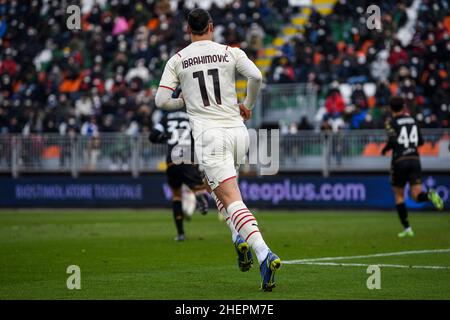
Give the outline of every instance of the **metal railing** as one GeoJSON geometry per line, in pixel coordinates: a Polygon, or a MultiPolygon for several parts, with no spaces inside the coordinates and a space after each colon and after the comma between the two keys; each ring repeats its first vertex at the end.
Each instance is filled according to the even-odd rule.
{"type": "Polygon", "coordinates": [[[158,171],[159,165],[165,161],[166,146],[149,144],[146,135],[132,136],[121,133],[105,133],[95,137],[88,137],[79,135],[71,137],[54,134],[33,134],[28,136],[4,134],[0,135],[0,172],[11,172],[14,177],[20,173],[59,172],[70,172],[73,176],[77,176],[81,173],[92,172],[129,172],[136,176],[143,172],[158,171]]]}
{"type": "MultiPolygon", "coordinates": [[[[381,156],[381,150],[386,140],[385,130],[351,130],[334,133],[323,133],[301,132],[295,135],[282,137],[280,141],[280,150],[289,150],[280,152],[280,170],[285,171],[321,171],[325,176],[332,172],[385,172],[390,168],[391,156],[381,156]]],[[[426,144],[420,148],[422,167],[424,171],[445,171],[450,172],[449,134],[443,130],[436,130],[421,130],[426,144]]]]}
{"type": "MultiPolygon", "coordinates": [[[[162,171],[164,167],[167,146],[148,142],[147,135],[131,136],[121,133],[105,133],[96,138],[79,135],[72,137],[55,134],[34,134],[27,136],[8,134],[0,134],[0,172],[9,173],[16,177],[22,173],[70,173],[75,177],[81,173],[98,172],[116,173],[123,172],[137,176],[144,173],[162,171]]],[[[390,157],[381,157],[380,152],[386,137],[383,130],[357,130],[332,133],[305,131],[292,135],[281,135],[279,147],[279,172],[322,172],[325,176],[332,172],[348,171],[355,172],[385,172],[389,169],[390,157]]],[[[450,171],[449,134],[442,130],[422,130],[426,144],[422,148],[422,166],[425,171],[450,171]]],[[[253,170],[257,167],[243,166],[253,170]]]]}

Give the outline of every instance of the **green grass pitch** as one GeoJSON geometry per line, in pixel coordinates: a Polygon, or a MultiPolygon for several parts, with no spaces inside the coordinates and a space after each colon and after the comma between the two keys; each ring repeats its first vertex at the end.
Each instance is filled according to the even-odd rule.
{"type": "MultiPolygon", "coordinates": [[[[185,224],[187,242],[174,243],[174,228],[170,210],[43,210],[4,210],[0,211],[0,299],[450,299],[450,268],[433,269],[381,267],[381,290],[369,290],[365,284],[369,275],[366,266],[284,264],[277,275],[277,286],[273,292],[259,292],[260,277],[257,265],[245,274],[237,269],[235,253],[226,224],[218,220],[216,212],[211,212],[206,216],[194,215],[193,219],[185,224]],[[78,265],[81,270],[81,290],[69,290],[66,286],[67,275],[66,270],[69,265],[78,265]]],[[[399,239],[397,235],[401,228],[395,212],[296,211],[254,211],[269,246],[284,260],[363,255],[416,250],[450,249],[450,214],[431,212],[412,213],[410,219],[416,234],[415,238],[399,239]]],[[[450,266],[450,251],[350,259],[336,262],[356,264],[386,264],[408,266],[450,266]]]]}

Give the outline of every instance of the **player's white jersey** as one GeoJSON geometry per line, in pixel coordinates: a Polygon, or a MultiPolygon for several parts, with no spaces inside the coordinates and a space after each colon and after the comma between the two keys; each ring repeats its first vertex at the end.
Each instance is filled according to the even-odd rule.
{"type": "Polygon", "coordinates": [[[235,72],[244,69],[249,60],[245,53],[240,49],[231,47],[207,40],[194,42],[170,58],[166,66],[160,82],[160,90],[174,90],[180,83],[190,121],[195,135],[196,127],[234,127],[243,126],[243,120],[240,115],[238,101],[235,88],[235,72]]]}

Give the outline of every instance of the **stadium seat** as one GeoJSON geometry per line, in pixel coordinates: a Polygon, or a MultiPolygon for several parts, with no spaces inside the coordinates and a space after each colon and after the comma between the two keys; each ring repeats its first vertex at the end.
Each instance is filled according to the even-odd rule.
{"type": "Polygon", "coordinates": [[[260,58],[256,60],[256,65],[260,68],[266,68],[270,67],[271,63],[272,62],[270,58],[260,58]]]}
{"type": "Polygon", "coordinates": [[[60,156],[60,147],[53,145],[45,148],[42,155],[43,159],[52,159],[59,158],[60,156]]]}
{"type": "Polygon", "coordinates": [[[274,57],[276,55],[277,51],[277,49],[273,47],[269,47],[264,50],[264,55],[267,57],[274,57]]]}
{"type": "Polygon", "coordinates": [[[292,24],[298,27],[302,27],[307,21],[307,18],[303,16],[297,16],[292,19],[292,24]]]}
{"type": "Polygon", "coordinates": [[[237,97],[239,101],[243,101],[244,100],[246,95],[245,92],[239,91],[241,92],[237,92],[237,97]]]}
{"type": "Polygon", "coordinates": [[[240,91],[243,90],[245,90],[247,85],[247,81],[243,79],[238,79],[240,80],[236,80],[236,89],[240,91]]]}
{"type": "Polygon", "coordinates": [[[365,157],[377,157],[381,156],[381,151],[383,147],[383,144],[380,144],[373,142],[369,143],[364,147],[364,149],[362,155],[365,157]]]}
{"type": "Polygon", "coordinates": [[[291,36],[295,35],[299,33],[299,29],[295,27],[292,26],[288,26],[283,29],[283,35],[286,36],[291,36]]]}
{"type": "Polygon", "coordinates": [[[276,37],[273,41],[273,45],[277,47],[281,47],[285,42],[284,38],[280,37],[276,37]]]}
{"type": "Polygon", "coordinates": [[[419,148],[419,153],[423,156],[431,156],[435,157],[439,155],[439,146],[436,142],[436,144],[432,144],[431,142],[426,142],[425,144],[420,147],[419,148]]]}

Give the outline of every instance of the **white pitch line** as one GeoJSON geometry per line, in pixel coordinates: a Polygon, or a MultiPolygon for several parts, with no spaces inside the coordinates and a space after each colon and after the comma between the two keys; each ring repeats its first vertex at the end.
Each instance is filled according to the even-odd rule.
{"type": "Polygon", "coordinates": [[[450,269],[450,267],[448,266],[419,266],[411,265],[413,266],[408,265],[386,264],[369,264],[351,263],[347,263],[325,262],[313,262],[303,261],[305,262],[300,262],[296,263],[288,262],[289,265],[290,264],[297,264],[312,265],[333,266],[348,266],[363,267],[367,267],[372,265],[376,265],[380,267],[404,268],[423,269],[450,269]]]}
{"type": "Polygon", "coordinates": [[[298,264],[306,262],[325,261],[343,260],[363,258],[381,257],[392,256],[396,256],[416,254],[437,253],[443,253],[450,252],[450,249],[438,249],[434,250],[425,250],[405,251],[385,253],[372,254],[366,255],[348,256],[332,257],[328,257],[309,259],[289,260],[282,262],[285,264],[298,264]]]}

